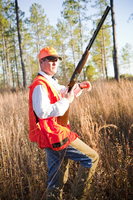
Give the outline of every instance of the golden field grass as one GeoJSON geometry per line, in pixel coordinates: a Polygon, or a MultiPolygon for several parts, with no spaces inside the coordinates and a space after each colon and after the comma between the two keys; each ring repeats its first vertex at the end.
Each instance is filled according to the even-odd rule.
{"type": "MultiPolygon", "coordinates": [[[[96,173],[93,179],[93,182],[88,194],[87,200],[129,200],[133,199],[133,167],[132,152],[133,148],[132,144],[133,138],[133,81],[129,81],[121,80],[120,85],[116,82],[97,82],[92,84],[92,90],[89,92],[83,91],[82,95],[76,99],[74,101],[71,105],[70,114],[70,123],[71,129],[79,134],[80,138],[97,151],[100,157],[100,158],[96,173]]],[[[6,93],[0,94],[0,200],[41,200],[45,199],[45,193],[47,185],[47,163],[45,150],[40,150],[36,143],[29,142],[28,135],[28,91],[19,91],[16,93],[6,93]]],[[[67,200],[71,185],[75,176],[79,163],[71,162],[70,167],[69,179],[64,189],[63,199],[67,200]]]]}

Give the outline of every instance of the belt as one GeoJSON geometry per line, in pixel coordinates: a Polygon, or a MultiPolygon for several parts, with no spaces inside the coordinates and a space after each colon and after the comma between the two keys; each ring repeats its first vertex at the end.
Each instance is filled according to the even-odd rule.
{"type": "Polygon", "coordinates": [[[52,144],[53,148],[56,148],[61,147],[69,141],[69,139],[67,137],[60,142],[52,144]]]}

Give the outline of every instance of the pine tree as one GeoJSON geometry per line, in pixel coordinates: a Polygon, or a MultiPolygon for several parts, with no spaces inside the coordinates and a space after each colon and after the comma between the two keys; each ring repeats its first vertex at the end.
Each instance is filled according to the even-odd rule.
{"type": "MultiPolygon", "coordinates": [[[[34,3],[30,8],[30,17],[29,21],[31,26],[31,30],[33,38],[34,44],[35,44],[34,48],[36,49],[36,57],[38,62],[38,58],[39,52],[44,46],[45,44],[46,46],[46,40],[51,30],[50,29],[49,22],[46,15],[44,14],[44,10],[41,5],[37,4],[39,3],[34,3]]],[[[39,61],[38,64],[38,68],[40,69],[39,65],[39,61]]]]}
{"type": "Polygon", "coordinates": [[[77,21],[78,19],[77,12],[75,12],[74,5],[75,7],[75,2],[72,0],[65,0],[62,5],[63,7],[62,15],[67,22],[69,26],[68,25],[70,35],[70,39],[69,44],[71,46],[73,58],[74,66],[75,69],[76,67],[76,62],[75,47],[74,31],[74,28],[78,21],[77,21]]]}
{"type": "Polygon", "coordinates": [[[61,56],[62,56],[63,60],[61,62],[60,60],[60,65],[58,71],[58,75],[59,79],[63,79],[64,81],[64,83],[68,81],[69,74],[68,67],[68,59],[66,53],[66,52],[68,45],[67,43],[68,39],[68,26],[66,22],[65,24],[65,21],[58,20],[58,22],[56,26],[57,27],[55,33],[53,35],[53,39],[55,42],[55,47],[61,56]]]}
{"type": "Polygon", "coordinates": [[[98,72],[97,72],[95,67],[94,67],[90,61],[89,61],[87,66],[86,69],[86,76],[89,81],[93,81],[97,79],[98,77],[98,72]]]}
{"type": "Polygon", "coordinates": [[[114,46],[113,54],[114,68],[115,75],[115,79],[119,82],[120,82],[119,69],[118,62],[117,47],[116,37],[115,22],[115,16],[114,11],[113,0],[110,0],[111,10],[112,21],[113,35],[113,48],[114,46]]]}
{"type": "Polygon", "coordinates": [[[3,71],[4,85],[10,87],[11,83],[10,72],[9,57],[7,51],[7,37],[6,32],[9,27],[9,23],[7,19],[6,12],[8,12],[9,6],[9,1],[4,1],[0,0],[0,26],[1,24],[0,29],[0,35],[2,42],[2,47],[1,45],[3,52],[1,50],[1,58],[2,64],[3,68],[2,66],[3,71]]]}
{"type": "Polygon", "coordinates": [[[23,53],[22,43],[21,38],[20,27],[19,18],[18,9],[18,5],[17,0],[15,0],[16,14],[17,25],[18,33],[19,47],[20,51],[21,63],[22,67],[23,79],[23,87],[26,88],[26,74],[24,62],[23,53]]]}
{"type": "MultiPolygon", "coordinates": [[[[111,56],[111,47],[110,49],[111,43],[111,33],[110,26],[108,20],[108,18],[107,17],[96,39],[94,44],[93,45],[91,53],[92,57],[93,63],[95,63],[96,68],[98,69],[99,75],[102,75],[103,79],[108,79],[108,71],[107,64],[111,56]]],[[[98,23],[101,18],[102,14],[103,16],[103,12],[105,9],[106,4],[107,6],[107,1],[103,0],[96,0],[95,3],[96,4],[92,6],[98,9],[97,15],[96,13],[95,17],[100,18],[93,21],[93,25],[98,23]]],[[[94,33],[94,30],[93,31],[94,33]]]]}
{"type": "MultiPolygon", "coordinates": [[[[18,47],[17,38],[17,31],[16,20],[16,16],[15,3],[13,2],[14,3],[10,3],[10,5],[9,9],[7,13],[7,17],[10,25],[7,31],[6,31],[8,35],[8,44],[7,44],[8,46],[10,59],[11,71],[12,75],[13,87],[17,87],[16,86],[20,87],[19,74],[18,63],[19,59],[18,58],[20,57],[18,53],[19,45],[18,47]]],[[[22,14],[23,17],[23,15],[22,11],[21,14],[19,11],[20,18],[22,14]]]]}
{"type": "Polygon", "coordinates": [[[120,69],[123,69],[124,71],[125,76],[126,74],[130,74],[131,63],[133,60],[133,54],[132,45],[127,43],[126,43],[125,47],[122,48],[120,52],[121,65],[120,69]]]}
{"type": "MultiPolygon", "coordinates": [[[[87,9],[88,0],[76,0],[78,1],[73,1],[75,2],[75,6],[74,7],[77,12],[78,18],[78,22],[77,31],[78,35],[77,39],[78,43],[77,41],[78,47],[79,57],[80,59],[84,51],[84,46],[83,48],[84,42],[84,32],[83,21],[88,20],[89,20],[89,17],[87,17],[85,12],[87,9]]],[[[85,72],[86,70],[84,66],[83,71],[83,80],[87,79],[86,78],[85,72]]]]}

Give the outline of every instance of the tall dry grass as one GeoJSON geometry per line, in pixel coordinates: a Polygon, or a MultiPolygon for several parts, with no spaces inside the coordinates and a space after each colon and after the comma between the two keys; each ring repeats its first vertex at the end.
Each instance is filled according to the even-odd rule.
{"type": "MultiPolygon", "coordinates": [[[[115,200],[129,200],[133,198],[133,186],[132,182],[133,178],[132,171],[132,151],[133,129],[133,82],[129,81],[121,81],[120,85],[115,82],[101,82],[93,83],[92,87],[92,91],[88,92],[83,91],[83,94],[72,102],[70,113],[70,121],[71,129],[79,134],[80,138],[93,148],[99,153],[100,159],[96,174],[93,179],[92,186],[88,193],[87,200],[99,200],[104,199],[115,200]]],[[[3,200],[17,199],[28,200],[30,199],[37,200],[45,199],[45,193],[47,185],[47,166],[45,150],[40,150],[36,144],[29,141],[28,136],[28,92],[20,92],[16,93],[5,93],[0,95],[0,158],[0,199],[3,200]]],[[[76,173],[76,168],[78,168],[79,163],[70,162],[70,169],[69,180],[65,186],[63,199],[67,200],[70,192],[70,187],[76,173]]]]}
{"type": "Polygon", "coordinates": [[[28,138],[28,92],[21,92],[17,93],[5,93],[4,95],[0,95],[0,111],[1,115],[0,126],[0,160],[1,158],[0,167],[0,197],[2,200],[15,199],[42,199],[39,197],[43,196],[46,187],[47,173],[46,162],[46,158],[45,151],[40,151],[36,143],[31,143],[28,138]]]}

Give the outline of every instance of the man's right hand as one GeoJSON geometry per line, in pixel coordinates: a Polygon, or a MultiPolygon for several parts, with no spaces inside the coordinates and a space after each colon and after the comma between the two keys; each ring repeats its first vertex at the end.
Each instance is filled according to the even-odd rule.
{"type": "Polygon", "coordinates": [[[68,101],[69,103],[73,103],[72,102],[74,99],[74,93],[73,92],[75,88],[75,85],[74,85],[69,93],[68,90],[66,92],[64,96],[68,101]]]}

